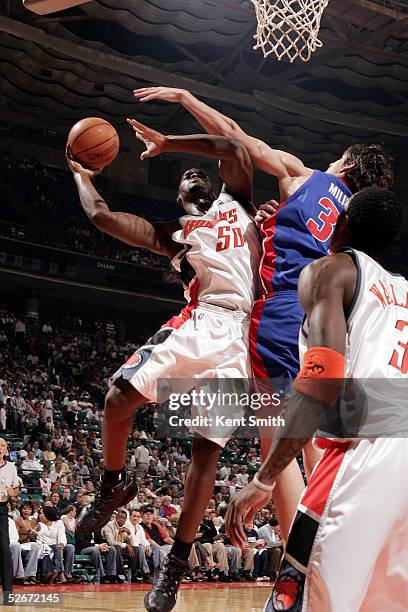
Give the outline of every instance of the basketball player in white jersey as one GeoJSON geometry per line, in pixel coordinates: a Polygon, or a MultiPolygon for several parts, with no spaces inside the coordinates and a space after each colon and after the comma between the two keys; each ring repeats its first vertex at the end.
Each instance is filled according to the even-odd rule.
{"type": "Polygon", "coordinates": [[[278,578],[264,611],[316,612],[399,611],[406,610],[408,594],[408,489],[405,476],[408,459],[407,386],[408,379],[408,281],[404,278],[388,272],[377,262],[381,252],[394,241],[403,223],[403,210],[395,195],[377,188],[366,188],[352,197],[346,210],[340,215],[331,244],[336,253],[308,265],[300,275],[299,296],[306,318],[300,342],[303,364],[293,386],[294,390],[288,405],[286,427],[252,482],[232,499],[226,520],[228,533],[237,546],[244,540],[242,524],[269,500],[276,476],[301,449],[311,434],[321,427],[321,418],[337,421],[348,400],[347,392],[338,404],[345,377],[352,390],[363,392],[362,398],[354,401],[353,407],[361,410],[359,428],[351,437],[318,437],[315,442],[325,450],[300,501],[278,578]]]}
{"type": "MultiPolygon", "coordinates": [[[[138,137],[147,145],[141,159],[165,152],[184,152],[218,159],[223,186],[218,198],[214,195],[211,183],[205,172],[195,168],[185,171],[179,186],[178,199],[182,213],[177,230],[170,236],[140,217],[124,213],[112,213],[91,182],[93,173],[86,171],[73,160],[69,160],[83,207],[90,220],[100,229],[129,244],[146,248],[169,257],[181,272],[189,304],[179,315],[173,318],[126,362],[113,377],[113,384],[106,398],[103,433],[103,451],[105,470],[100,493],[90,507],[80,516],[77,529],[81,531],[99,530],[109,519],[113,509],[130,501],[135,495],[136,484],[124,471],[126,445],[132,427],[134,410],[140,405],[157,401],[157,379],[231,378],[246,379],[250,376],[248,350],[249,314],[258,289],[257,272],[260,254],[260,239],[253,217],[255,210],[252,204],[252,164],[244,146],[228,138],[208,135],[186,136],[164,136],[133,120],[128,120],[138,137]]],[[[175,604],[179,584],[188,567],[187,560],[201,520],[214,486],[216,469],[220,451],[228,441],[228,436],[206,427],[197,427],[192,449],[192,461],[186,482],[184,502],[172,551],[161,571],[156,575],[152,592],[146,596],[147,610],[170,611],[175,604]]]]}

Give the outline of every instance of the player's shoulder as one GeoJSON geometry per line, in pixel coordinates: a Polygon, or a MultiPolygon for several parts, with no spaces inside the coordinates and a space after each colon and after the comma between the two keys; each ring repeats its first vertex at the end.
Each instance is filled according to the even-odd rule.
{"type": "Polygon", "coordinates": [[[314,261],[307,265],[302,271],[300,277],[300,282],[314,285],[318,284],[325,287],[329,291],[331,287],[347,280],[356,273],[356,266],[352,252],[346,251],[342,251],[329,255],[325,256],[314,261]]]}

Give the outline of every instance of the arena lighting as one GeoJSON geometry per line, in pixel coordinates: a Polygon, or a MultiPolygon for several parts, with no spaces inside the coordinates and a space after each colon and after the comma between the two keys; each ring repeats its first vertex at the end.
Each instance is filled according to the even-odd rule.
{"type": "Polygon", "coordinates": [[[40,15],[44,15],[57,12],[83,4],[88,2],[91,0],[23,0],[24,6],[29,10],[35,13],[40,15]]]}

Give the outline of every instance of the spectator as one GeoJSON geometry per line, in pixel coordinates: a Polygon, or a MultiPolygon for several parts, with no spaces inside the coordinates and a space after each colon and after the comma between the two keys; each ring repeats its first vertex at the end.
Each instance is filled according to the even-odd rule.
{"type": "Polygon", "coordinates": [[[114,546],[118,553],[117,560],[117,564],[118,574],[121,575],[124,573],[123,566],[123,561],[127,560],[129,564],[131,575],[135,576],[136,572],[139,567],[139,556],[135,556],[135,550],[132,544],[132,539],[130,530],[125,526],[128,516],[126,511],[119,511],[116,516],[106,525],[102,528],[101,533],[103,538],[109,546],[114,546]]]}
{"type": "Polygon", "coordinates": [[[22,472],[26,475],[32,472],[42,472],[43,467],[39,461],[35,459],[35,454],[33,450],[29,450],[27,458],[22,461],[20,468],[22,472]]]}
{"type": "Polygon", "coordinates": [[[34,517],[34,511],[33,504],[28,501],[22,503],[20,506],[20,518],[16,519],[15,522],[18,534],[18,539],[21,546],[21,550],[22,558],[28,557],[25,572],[25,583],[36,584],[37,563],[41,552],[41,545],[37,543],[37,521],[34,517]]]}
{"type": "Polygon", "coordinates": [[[85,459],[84,456],[80,456],[82,457],[79,457],[78,462],[74,465],[74,469],[78,468],[79,474],[83,481],[89,479],[90,477],[90,472],[88,467],[85,463],[85,459]]]}
{"type": "Polygon", "coordinates": [[[256,580],[269,580],[267,573],[267,564],[268,556],[265,544],[265,540],[259,538],[257,529],[254,526],[254,522],[247,522],[244,527],[244,531],[247,537],[248,544],[254,551],[254,555],[253,560],[254,566],[252,578],[256,580]]]}
{"type": "MultiPolygon", "coordinates": [[[[90,533],[89,534],[75,533],[75,539],[76,553],[82,555],[89,554],[96,570],[99,574],[101,578],[101,582],[116,583],[122,583],[122,580],[119,578],[117,568],[117,560],[118,554],[116,549],[113,545],[111,546],[106,542],[96,543],[94,534],[90,533]]],[[[119,565],[120,568],[120,560],[119,565]]]]}
{"type": "MultiPolygon", "coordinates": [[[[67,507],[71,507],[71,488],[68,486],[64,486],[62,493],[62,497],[59,500],[56,507],[60,510],[61,513],[65,511],[67,507]]],[[[76,510],[74,506],[73,505],[74,510],[76,510]]]]}
{"type": "Polygon", "coordinates": [[[41,493],[43,497],[47,496],[51,494],[51,487],[52,483],[49,477],[48,476],[48,470],[43,470],[39,481],[39,485],[41,488],[41,493]]]}
{"type": "Polygon", "coordinates": [[[48,392],[47,398],[44,403],[43,405],[42,414],[42,420],[47,423],[51,422],[52,424],[53,420],[54,409],[53,406],[53,395],[51,391],[49,394],[48,392]]]}
{"type": "Polygon", "coordinates": [[[172,497],[167,495],[166,495],[162,497],[161,506],[159,510],[159,516],[166,518],[170,518],[176,511],[174,507],[172,505],[172,497]]]}
{"type": "Polygon", "coordinates": [[[5,406],[3,402],[0,402],[0,431],[4,432],[5,430],[6,432],[7,420],[7,416],[5,406]]]}
{"type": "Polygon", "coordinates": [[[43,458],[46,462],[50,464],[56,459],[56,455],[52,449],[52,447],[51,442],[46,442],[46,446],[45,450],[43,454],[43,458]]]}
{"type": "Polygon", "coordinates": [[[41,449],[40,450],[38,441],[34,441],[33,444],[32,449],[34,453],[35,459],[40,462],[42,461],[43,457],[43,453],[41,449]]]}
{"type": "Polygon", "coordinates": [[[72,575],[74,555],[74,546],[67,543],[64,524],[60,519],[59,511],[54,507],[45,503],[43,507],[40,511],[39,537],[43,543],[50,547],[53,552],[53,557],[49,556],[50,562],[46,564],[46,574],[44,582],[54,584],[58,578],[62,583],[67,582],[67,577],[72,575]],[[64,570],[64,548],[67,552],[66,569],[66,575],[64,570]]]}
{"type": "Polygon", "coordinates": [[[85,483],[84,498],[87,505],[91,503],[94,499],[95,498],[95,494],[93,482],[90,480],[85,483]]]}
{"type": "Polygon", "coordinates": [[[272,578],[276,578],[283,552],[283,544],[280,533],[278,522],[276,518],[272,517],[267,524],[261,527],[258,531],[258,537],[262,538],[265,542],[268,550],[268,565],[271,569],[270,573],[272,578]]]}
{"type": "Polygon", "coordinates": [[[22,416],[26,409],[26,403],[24,399],[21,394],[21,390],[18,386],[15,391],[15,395],[11,398],[11,403],[16,409],[19,413],[22,416]]]}
{"type": "Polygon", "coordinates": [[[14,520],[10,517],[8,518],[9,528],[10,552],[11,553],[13,577],[14,581],[18,584],[32,585],[36,583],[37,568],[40,550],[40,546],[34,542],[29,542],[22,545],[19,541],[19,534],[14,520]],[[24,568],[22,555],[24,551],[27,558],[27,563],[25,569],[24,568]]]}
{"type": "Polygon", "coordinates": [[[60,461],[55,461],[55,464],[51,468],[49,478],[53,484],[58,480],[62,484],[67,484],[66,476],[69,471],[67,466],[60,461]],[[67,469],[62,469],[64,465],[67,469]]]}
{"type": "Polygon", "coordinates": [[[25,341],[26,330],[26,326],[24,322],[19,318],[18,318],[15,324],[15,340],[17,345],[22,346],[24,345],[25,341]]]}
{"type": "Polygon", "coordinates": [[[75,488],[81,488],[84,486],[84,482],[81,475],[80,474],[80,470],[79,466],[73,467],[72,476],[72,486],[75,488]]]}
{"type": "Polygon", "coordinates": [[[148,539],[159,545],[166,554],[168,554],[173,543],[173,539],[169,537],[166,531],[159,525],[155,521],[154,508],[151,506],[143,506],[141,509],[142,520],[141,524],[145,532],[148,539]]]}
{"type": "Polygon", "coordinates": [[[30,370],[34,370],[38,367],[39,363],[39,357],[34,349],[27,357],[26,361],[28,369],[30,370]]]}
{"type": "Polygon", "coordinates": [[[141,563],[143,574],[143,582],[150,582],[150,570],[146,558],[151,559],[154,570],[161,565],[161,563],[165,556],[159,547],[154,542],[150,542],[147,538],[144,530],[141,524],[141,512],[137,509],[133,508],[130,512],[130,516],[126,524],[131,534],[131,543],[134,548],[141,549],[140,553],[139,562],[141,563]]]}
{"type": "Polygon", "coordinates": [[[136,477],[142,480],[144,479],[149,469],[149,451],[146,445],[144,440],[142,439],[139,444],[135,450],[132,461],[131,465],[135,467],[136,477]]]}
{"type": "Polygon", "coordinates": [[[238,474],[237,473],[236,482],[236,487],[240,489],[247,485],[249,476],[248,475],[248,469],[246,465],[245,465],[240,468],[240,470],[238,474]]]}
{"type": "MultiPolygon", "coordinates": [[[[212,512],[207,510],[204,515],[202,522],[199,527],[197,541],[201,543],[208,553],[212,566],[218,568],[218,575],[220,582],[231,582],[231,578],[229,578],[227,574],[229,569],[227,555],[223,541],[223,536],[218,534],[218,533],[213,522],[213,516],[212,512]]],[[[211,577],[210,569],[207,576],[211,577]]]]}
{"type": "Polygon", "coordinates": [[[253,581],[254,579],[252,575],[254,567],[254,548],[250,547],[247,542],[242,549],[235,547],[225,533],[225,525],[222,525],[219,530],[219,534],[222,534],[225,547],[226,547],[227,555],[230,560],[230,569],[233,581],[240,581],[238,575],[238,571],[241,565],[241,560],[244,559],[244,566],[242,572],[242,578],[247,581],[253,581]],[[236,567],[237,571],[234,571],[236,567]]]}
{"type": "Polygon", "coordinates": [[[75,500],[74,504],[76,509],[77,515],[78,516],[79,516],[82,510],[86,505],[86,503],[83,492],[82,490],[81,490],[77,492],[75,496],[75,500]]]}
{"type": "Polygon", "coordinates": [[[43,325],[42,329],[42,333],[46,335],[51,334],[53,333],[53,329],[50,322],[48,321],[43,325]]]}

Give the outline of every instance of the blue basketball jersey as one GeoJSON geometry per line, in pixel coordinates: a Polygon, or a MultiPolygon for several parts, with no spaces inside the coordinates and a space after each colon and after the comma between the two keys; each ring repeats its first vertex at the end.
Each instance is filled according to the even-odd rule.
{"type": "Polygon", "coordinates": [[[264,222],[260,228],[263,246],[263,253],[260,270],[263,296],[282,291],[296,291],[301,270],[309,263],[329,253],[331,238],[339,215],[348,199],[352,194],[344,181],[334,175],[316,170],[312,174],[298,190],[283,203],[275,214],[264,222]]]}

